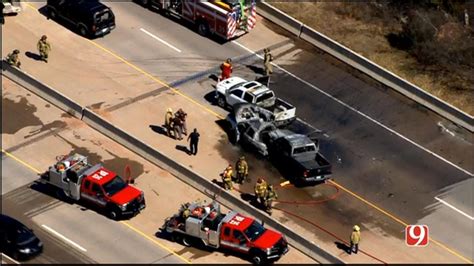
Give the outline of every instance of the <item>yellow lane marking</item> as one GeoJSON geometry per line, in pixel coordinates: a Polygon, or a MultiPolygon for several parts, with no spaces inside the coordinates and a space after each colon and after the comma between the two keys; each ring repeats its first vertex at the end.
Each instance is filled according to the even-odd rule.
{"type": "Polygon", "coordinates": [[[42,173],[37,169],[23,161],[12,154],[6,151],[2,148],[2,152],[9,157],[13,159],[24,166],[28,168],[34,172],[38,174],[42,173]]]}
{"type": "MultiPolygon", "coordinates": [[[[408,225],[407,223],[379,207],[365,199],[353,192],[334,181],[330,180],[329,182],[333,184],[346,192],[356,198],[373,208],[379,211],[394,220],[401,224],[405,227],[408,225]]],[[[472,263],[474,262],[467,258],[450,248],[438,241],[437,241],[430,237],[430,240],[434,243],[443,248],[452,254],[456,256],[466,262],[470,264],[474,264],[472,263]]]]}
{"type": "Polygon", "coordinates": [[[137,229],[128,223],[124,221],[121,221],[121,223],[125,225],[131,229],[149,240],[158,245],[164,249],[178,257],[182,260],[188,264],[193,264],[189,260],[176,253],[176,252],[167,247],[151,237],[147,235],[138,229],[137,229]]]}
{"type": "Polygon", "coordinates": [[[162,81],[139,67],[127,61],[127,60],[106,48],[99,44],[93,41],[89,40],[88,40],[90,43],[102,50],[108,53],[119,60],[141,73],[160,84],[166,87],[179,95],[183,97],[202,108],[206,110],[210,113],[221,119],[225,119],[223,117],[217,113],[206,106],[200,103],[193,99],[189,96],[183,93],[177,89],[172,87],[168,84],[166,82],[162,81]]]}
{"type": "MultiPolygon", "coordinates": [[[[225,119],[223,117],[204,105],[196,101],[190,97],[157,78],[152,75],[139,67],[127,61],[127,60],[106,48],[102,46],[91,40],[87,39],[90,43],[113,56],[134,69],[155,81],[160,84],[168,88],[174,92],[182,96],[202,108],[206,110],[210,113],[221,119],[225,119]]],[[[370,206],[391,218],[401,224],[405,226],[408,225],[400,219],[391,214],[372,203],[359,196],[353,192],[346,188],[331,180],[330,180],[333,184],[337,186],[341,189],[370,206]]],[[[463,260],[471,264],[474,262],[466,258],[453,250],[449,248],[445,245],[437,241],[430,238],[431,241],[436,244],[445,249],[449,252],[463,260]]],[[[37,9],[29,4],[28,4],[29,8],[37,9]]]]}
{"type": "MultiPolygon", "coordinates": [[[[128,222],[121,221],[121,223],[125,225],[137,233],[141,235],[159,246],[163,249],[171,253],[179,258],[188,264],[192,264],[191,261],[190,261],[183,257],[164,245],[147,235],[138,229],[127,223],[128,222]]],[[[15,156],[8,152],[6,152],[2,147],[2,152],[9,157],[13,159],[23,165],[32,170],[33,172],[40,173],[40,171],[35,168],[34,167],[15,156]]]]}

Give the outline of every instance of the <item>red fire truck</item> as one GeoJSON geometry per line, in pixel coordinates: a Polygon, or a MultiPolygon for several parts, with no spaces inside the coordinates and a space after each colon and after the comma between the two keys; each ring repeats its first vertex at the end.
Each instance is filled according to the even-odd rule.
{"type": "Polygon", "coordinates": [[[277,260],[286,253],[288,252],[288,245],[286,240],[281,233],[268,229],[254,219],[245,216],[235,211],[231,211],[226,214],[221,214],[219,204],[214,201],[209,204],[197,202],[183,204],[178,213],[171,217],[166,219],[164,225],[161,230],[171,234],[173,240],[182,243],[186,246],[190,246],[194,244],[203,244],[207,247],[228,249],[248,255],[252,262],[256,264],[268,263],[277,260]]]}
{"type": "Polygon", "coordinates": [[[167,14],[175,16],[196,25],[198,33],[204,36],[210,34],[214,34],[226,40],[232,39],[244,34],[254,28],[256,23],[256,4],[255,0],[234,0],[216,1],[212,0],[208,1],[188,0],[138,0],[142,5],[155,7],[167,14]]]}
{"type": "Polygon", "coordinates": [[[70,199],[75,201],[84,200],[97,206],[100,210],[105,212],[110,218],[115,219],[129,215],[135,215],[145,208],[144,192],[139,189],[124,182],[122,178],[113,172],[105,168],[100,164],[92,165],[87,162],[87,157],[76,153],[70,156],[65,156],[59,159],[57,163],[49,168],[45,173],[41,174],[40,182],[51,185],[59,189],[70,199]]]}

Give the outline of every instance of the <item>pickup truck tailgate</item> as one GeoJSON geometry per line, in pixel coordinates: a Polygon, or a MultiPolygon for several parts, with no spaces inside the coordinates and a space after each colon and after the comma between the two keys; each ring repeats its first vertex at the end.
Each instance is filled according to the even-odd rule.
{"type": "Polygon", "coordinates": [[[296,108],[292,105],[289,103],[279,98],[277,98],[275,102],[274,108],[273,112],[275,116],[275,120],[278,121],[286,120],[294,118],[296,114],[296,108]]]}

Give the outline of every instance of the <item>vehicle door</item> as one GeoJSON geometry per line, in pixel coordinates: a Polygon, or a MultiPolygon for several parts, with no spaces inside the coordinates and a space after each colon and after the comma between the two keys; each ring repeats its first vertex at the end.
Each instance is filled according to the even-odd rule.
{"type": "Polygon", "coordinates": [[[273,148],[272,155],[273,153],[273,158],[279,163],[283,162],[287,162],[287,164],[291,153],[289,145],[287,141],[283,138],[280,138],[275,141],[273,148]]]}
{"type": "Polygon", "coordinates": [[[104,207],[105,206],[107,202],[106,202],[104,194],[100,185],[88,179],[84,181],[83,190],[81,193],[81,197],[93,203],[102,207],[104,207]]]}
{"type": "Polygon", "coordinates": [[[59,0],[56,6],[57,11],[60,16],[64,19],[71,23],[75,23],[74,21],[71,17],[71,15],[74,15],[72,10],[74,9],[75,1],[73,0],[59,0]]]}
{"type": "Polygon", "coordinates": [[[243,92],[243,90],[239,88],[237,88],[230,91],[228,97],[228,104],[232,106],[238,103],[239,103],[243,102],[242,98],[243,92]]]}
{"type": "Polygon", "coordinates": [[[220,240],[220,244],[226,247],[231,247],[232,245],[231,238],[232,240],[231,231],[232,231],[230,227],[225,224],[223,224],[221,230],[220,240]]]}
{"type": "Polygon", "coordinates": [[[247,145],[248,145],[254,149],[256,148],[254,137],[256,133],[256,132],[253,127],[249,126],[245,131],[240,137],[241,137],[242,144],[247,145]]]}
{"type": "Polygon", "coordinates": [[[232,237],[231,241],[232,243],[232,247],[236,250],[240,252],[246,253],[249,251],[250,247],[248,239],[245,236],[241,231],[237,229],[233,229],[232,233],[232,237]]]}

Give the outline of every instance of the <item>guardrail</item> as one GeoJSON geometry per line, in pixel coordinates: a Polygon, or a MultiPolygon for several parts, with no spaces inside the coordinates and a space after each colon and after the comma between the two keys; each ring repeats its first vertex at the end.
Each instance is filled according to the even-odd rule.
{"type": "Polygon", "coordinates": [[[278,9],[264,2],[259,2],[257,12],[266,19],[285,29],[295,35],[299,38],[306,41],[351,66],[366,74],[385,85],[404,95],[414,101],[430,109],[445,118],[456,124],[465,128],[471,132],[474,132],[474,117],[429,93],[380,66],[324,35],[305,25],[301,22],[289,16],[278,9]]]}
{"type": "Polygon", "coordinates": [[[284,234],[291,245],[313,259],[321,263],[333,263],[342,264],[344,262],[303,237],[295,233],[289,228],[273,219],[269,216],[235,196],[222,189],[215,184],[146,144],[134,136],[115,126],[89,109],[82,107],[65,96],[18,69],[9,65],[2,61],[2,75],[8,78],[66,112],[70,113],[83,121],[91,127],[115,141],[154,164],[164,169],[184,182],[205,194],[217,196],[216,200],[225,205],[235,209],[239,209],[260,220],[284,234]]]}

